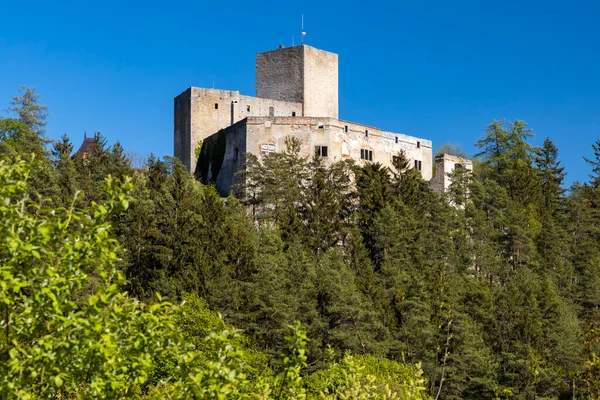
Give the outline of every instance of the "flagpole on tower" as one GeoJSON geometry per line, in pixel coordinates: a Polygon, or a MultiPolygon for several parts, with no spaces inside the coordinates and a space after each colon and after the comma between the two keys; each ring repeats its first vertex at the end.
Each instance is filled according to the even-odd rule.
{"type": "Polygon", "coordinates": [[[305,37],[304,26],[304,17],[302,13],[302,18],[301,31],[302,43],[303,45],[304,35],[305,37]]]}

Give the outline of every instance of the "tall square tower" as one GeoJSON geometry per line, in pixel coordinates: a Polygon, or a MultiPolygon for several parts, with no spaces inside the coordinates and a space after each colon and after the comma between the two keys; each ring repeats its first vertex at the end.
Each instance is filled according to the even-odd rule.
{"type": "Polygon", "coordinates": [[[256,57],[256,97],[292,102],[298,102],[303,104],[303,116],[310,117],[323,117],[338,118],[338,55],[302,44],[302,45],[260,53],[256,57]]]}

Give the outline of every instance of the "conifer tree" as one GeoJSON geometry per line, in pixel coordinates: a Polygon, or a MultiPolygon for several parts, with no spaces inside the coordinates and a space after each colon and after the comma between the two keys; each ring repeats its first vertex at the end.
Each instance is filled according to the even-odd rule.
{"type": "Polygon", "coordinates": [[[14,97],[9,110],[17,114],[20,120],[32,130],[40,135],[44,133],[46,124],[48,106],[41,104],[39,100],[39,94],[37,93],[35,88],[30,88],[26,86],[23,86],[19,89],[20,95],[14,97]]]}

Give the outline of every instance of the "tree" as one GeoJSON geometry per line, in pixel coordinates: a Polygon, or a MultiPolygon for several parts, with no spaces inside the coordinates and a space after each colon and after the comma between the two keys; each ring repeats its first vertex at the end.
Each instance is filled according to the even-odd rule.
{"type": "Polygon", "coordinates": [[[543,209],[548,210],[551,216],[559,205],[565,190],[562,186],[566,174],[563,167],[560,166],[560,161],[558,161],[558,150],[552,141],[546,137],[542,147],[535,150],[534,159],[535,165],[538,171],[539,178],[541,183],[541,190],[543,205],[543,209]]]}
{"type": "Polygon", "coordinates": [[[461,144],[447,143],[440,145],[437,149],[435,153],[436,156],[440,154],[444,154],[456,156],[463,158],[468,159],[469,157],[461,144]]]}
{"type": "Polygon", "coordinates": [[[56,171],[58,179],[58,184],[61,194],[60,204],[65,207],[69,207],[69,202],[73,200],[77,191],[78,185],[78,172],[74,161],[71,155],[73,147],[67,135],[63,134],[60,141],[54,142],[52,154],[54,161],[54,168],[56,171]]]}
{"type": "Polygon", "coordinates": [[[4,223],[0,227],[0,236],[4,238],[0,246],[0,272],[3,277],[0,293],[2,299],[0,327],[0,392],[3,398],[78,397],[109,398],[131,396],[133,387],[146,381],[153,370],[152,361],[158,355],[167,355],[177,349],[177,340],[168,312],[170,305],[161,302],[151,306],[145,306],[121,293],[119,287],[124,281],[116,266],[118,245],[110,236],[109,215],[116,210],[126,208],[130,198],[113,180],[106,181],[111,199],[103,205],[95,204],[92,210],[60,209],[49,210],[38,206],[34,213],[27,212],[27,178],[31,167],[20,160],[12,165],[0,162],[0,217],[4,223]]]}
{"type": "Polygon", "coordinates": [[[591,181],[592,186],[596,188],[600,187],[600,138],[592,145],[594,152],[594,159],[589,159],[584,156],[584,160],[593,167],[590,175],[591,181]]]}
{"type": "Polygon", "coordinates": [[[48,106],[40,104],[38,95],[35,88],[30,88],[26,86],[22,86],[18,91],[22,94],[19,96],[15,96],[11,103],[12,107],[8,109],[19,116],[19,120],[29,127],[33,131],[39,134],[43,134],[45,130],[48,106]]]}

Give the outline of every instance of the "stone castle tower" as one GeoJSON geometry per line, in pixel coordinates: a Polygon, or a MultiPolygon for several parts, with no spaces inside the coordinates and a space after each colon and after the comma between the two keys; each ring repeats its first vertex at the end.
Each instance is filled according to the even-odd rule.
{"type": "Polygon", "coordinates": [[[232,91],[191,87],[175,98],[174,107],[174,153],[190,171],[194,171],[196,164],[195,150],[205,138],[247,117],[269,117],[292,116],[323,117],[338,118],[338,55],[302,44],[287,49],[282,46],[278,49],[256,54],[256,97],[240,95],[239,91],[232,91]]]}
{"type": "Polygon", "coordinates": [[[338,118],[338,55],[304,45],[287,48],[280,48],[276,50],[257,54],[256,59],[256,97],[298,103],[302,104],[302,116],[311,117],[325,117],[338,118]]]}
{"type": "Polygon", "coordinates": [[[357,164],[376,163],[392,168],[394,158],[402,151],[426,181],[432,178],[432,144],[430,140],[393,132],[367,125],[339,119],[338,92],[338,55],[302,44],[288,48],[281,46],[277,49],[256,54],[256,97],[242,95],[236,91],[190,87],[174,99],[174,153],[188,169],[206,183],[214,183],[221,194],[226,195],[245,179],[238,172],[244,168],[247,154],[252,154],[260,160],[272,153],[284,150],[287,138],[293,136],[302,142],[300,151],[303,157],[320,157],[325,165],[344,160],[354,160],[357,164]]]}

